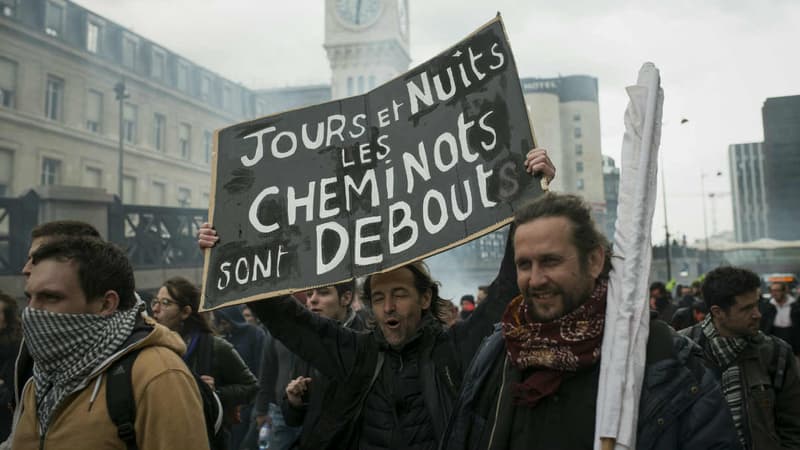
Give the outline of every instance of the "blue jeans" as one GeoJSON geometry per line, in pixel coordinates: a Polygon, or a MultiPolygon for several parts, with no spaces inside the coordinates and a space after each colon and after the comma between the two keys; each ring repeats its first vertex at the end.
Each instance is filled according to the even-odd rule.
{"type": "Polygon", "coordinates": [[[269,414],[272,420],[272,425],[270,439],[270,450],[289,450],[298,439],[302,431],[302,427],[289,427],[285,422],[280,408],[274,404],[269,404],[269,414]]]}

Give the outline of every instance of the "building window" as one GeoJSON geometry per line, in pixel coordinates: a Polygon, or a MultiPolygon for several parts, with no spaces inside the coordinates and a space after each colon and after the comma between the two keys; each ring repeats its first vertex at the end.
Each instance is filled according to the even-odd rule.
{"type": "Polygon", "coordinates": [[[188,91],[189,79],[188,75],[189,71],[188,64],[183,62],[179,62],[177,68],[177,89],[184,92],[188,91]]]}
{"type": "Polygon", "coordinates": [[[158,80],[163,80],[164,75],[165,71],[166,57],[165,53],[159,49],[153,49],[152,53],[151,76],[158,80]]]}
{"type": "Polygon", "coordinates": [[[136,178],[131,176],[123,176],[123,196],[122,201],[126,204],[136,204],[136,178]]]}
{"type": "Polygon", "coordinates": [[[202,206],[206,206],[206,205],[210,206],[210,194],[206,192],[205,191],[202,195],[202,198],[203,202],[202,206]]]}
{"type": "Polygon", "coordinates": [[[205,161],[208,165],[211,161],[213,141],[213,134],[209,131],[204,131],[204,151],[205,161]]]}
{"type": "Polygon", "coordinates": [[[0,12],[3,16],[7,17],[11,17],[15,16],[16,8],[16,4],[17,0],[0,0],[0,12]]]}
{"type": "Polygon", "coordinates": [[[58,121],[62,120],[62,108],[63,98],[64,82],[59,78],[51,76],[48,76],[46,90],[45,115],[48,119],[58,121]]]}
{"type": "Polygon", "coordinates": [[[13,170],[13,152],[5,149],[0,149],[0,197],[10,195],[10,188],[12,180],[13,170]]]}
{"type": "Polygon", "coordinates": [[[49,1],[46,3],[45,20],[45,33],[51,36],[56,37],[62,34],[63,24],[63,7],[60,5],[49,1]]]}
{"type": "Polygon", "coordinates": [[[584,166],[582,161],[577,161],[576,164],[576,172],[581,173],[583,172],[584,166]]]}
{"type": "Polygon", "coordinates": [[[354,93],[354,84],[353,79],[352,77],[348,77],[347,80],[347,96],[352,96],[354,93]]]}
{"type": "Polygon", "coordinates": [[[42,162],[40,185],[55,185],[60,183],[61,160],[44,157],[42,162]]]}
{"type": "Polygon", "coordinates": [[[123,137],[125,141],[131,144],[136,144],[137,124],[137,107],[134,105],[126,103],[123,109],[123,137]]]}
{"type": "Polygon", "coordinates": [[[135,38],[128,36],[123,36],[122,55],[122,64],[126,67],[131,69],[135,69],[137,51],[138,49],[138,43],[135,38]]]}
{"type": "Polygon", "coordinates": [[[577,138],[581,138],[582,136],[582,132],[580,127],[575,127],[574,132],[574,137],[577,138]]]}
{"type": "Polygon", "coordinates": [[[232,111],[232,90],[230,86],[224,86],[222,94],[222,104],[223,110],[228,111],[232,111]]]}
{"type": "Polygon", "coordinates": [[[166,206],[166,184],[155,180],[152,184],[151,197],[151,204],[159,206],[166,206]]]}
{"type": "Polygon", "coordinates": [[[178,203],[180,207],[189,207],[191,204],[191,190],[187,188],[178,188],[178,203]]]}
{"type": "Polygon", "coordinates": [[[581,116],[580,113],[575,113],[573,116],[573,121],[577,122],[581,120],[581,116]]]}
{"type": "Polygon", "coordinates": [[[583,153],[583,148],[582,144],[578,143],[575,146],[575,151],[576,155],[582,155],[583,153]]]}
{"type": "Polygon", "coordinates": [[[166,148],[166,115],[156,113],[154,116],[153,141],[153,145],[156,150],[164,152],[166,148]]]}
{"type": "Polygon", "coordinates": [[[363,93],[365,88],[364,81],[364,77],[363,75],[359,75],[358,78],[358,92],[356,93],[360,94],[363,93]]]}
{"type": "Polygon", "coordinates": [[[0,58],[0,105],[4,107],[11,108],[15,107],[17,63],[8,59],[0,58]]]}
{"type": "Polygon", "coordinates": [[[102,124],[102,110],[103,94],[94,90],[89,90],[87,96],[86,126],[89,131],[96,133],[100,133],[102,124]]]}
{"type": "Polygon", "coordinates": [[[576,184],[577,190],[583,190],[584,188],[584,181],[582,178],[578,178],[576,184]]]}
{"type": "Polygon", "coordinates": [[[369,88],[370,90],[374,89],[376,84],[376,80],[374,75],[370,75],[369,78],[369,88]]]}
{"type": "Polygon", "coordinates": [[[201,84],[200,95],[202,100],[208,101],[210,97],[210,86],[211,82],[209,77],[204,75],[201,79],[201,84]]]}
{"type": "Polygon", "coordinates": [[[191,155],[190,150],[190,136],[191,128],[188,124],[182,123],[179,128],[179,137],[178,142],[180,151],[180,155],[182,159],[189,160],[191,155]]]}
{"type": "Polygon", "coordinates": [[[91,21],[87,21],[87,36],[86,47],[89,52],[94,53],[98,53],[100,39],[101,29],[100,25],[91,21]]]}
{"type": "Polygon", "coordinates": [[[86,167],[84,181],[84,187],[103,188],[102,177],[102,169],[95,167],[86,167]]]}

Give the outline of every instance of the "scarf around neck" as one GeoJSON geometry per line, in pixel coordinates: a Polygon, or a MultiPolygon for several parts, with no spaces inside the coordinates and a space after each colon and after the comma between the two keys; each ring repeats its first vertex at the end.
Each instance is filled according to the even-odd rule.
{"type": "Polygon", "coordinates": [[[529,306],[522,295],[518,296],[508,305],[502,320],[502,328],[508,354],[511,364],[518,369],[536,369],[522,382],[511,386],[512,394],[515,404],[534,408],[540,400],[555,393],[568,373],[574,373],[594,366],[600,359],[606,309],[607,279],[599,279],[589,299],[573,311],[551,322],[536,322],[528,311],[529,306]]]}
{"type": "Polygon", "coordinates": [[[701,328],[708,341],[710,352],[718,367],[722,369],[721,382],[721,388],[734,420],[739,438],[743,448],[748,449],[744,434],[742,382],[740,369],[737,361],[740,354],[747,346],[750,341],[745,337],[722,337],[712,321],[712,317],[710,313],[701,323],[701,328]]]}
{"type": "Polygon", "coordinates": [[[92,372],[117,351],[131,334],[143,303],[140,301],[130,309],[116,312],[106,317],[95,314],[75,314],[55,313],[28,307],[23,310],[22,317],[23,332],[27,348],[34,361],[33,378],[35,388],[37,411],[41,435],[45,434],[53,413],[64,398],[85,386],[92,372]]]}

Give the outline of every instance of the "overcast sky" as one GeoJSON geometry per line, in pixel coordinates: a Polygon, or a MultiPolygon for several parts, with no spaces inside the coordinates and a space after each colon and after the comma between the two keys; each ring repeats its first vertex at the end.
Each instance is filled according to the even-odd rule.
{"type": "MultiPolygon", "coordinates": [[[[716,193],[719,200],[706,202],[709,233],[733,229],[727,148],[730,143],[763,141],[761,110],[765,98],[800,94],[800,60],[797,56],[800,39],[800,0],[678,0],[662,1],[572,0],[564,3],[547,0],[443,0],[431,1],[409,0],[412,67],[456,43],[501,11],[521,77],[552,77],[560,75],[586,74],[599,78],[602,152],[618,160],[623,132],[623,114],[628,100],[624,88],[634,82],[642,62],[653,61],[660,70],[665,94],[662,145],[665,166],[669,228],[673,235],[687,234],[690,241],[704,237],[701,199],[701,173],[706,172],[706,192],[716,193]],[[679,125],[684,116],[690,122],[679,125]]],[[[80,4],[223,76],[253,89],[330,82],[330,71],[324,49],[324,2],[307,0],[77,0],[80,4]]],[[[663,207],[660,193],[654,223],[654,242],[663,241],[663,207]]]]}

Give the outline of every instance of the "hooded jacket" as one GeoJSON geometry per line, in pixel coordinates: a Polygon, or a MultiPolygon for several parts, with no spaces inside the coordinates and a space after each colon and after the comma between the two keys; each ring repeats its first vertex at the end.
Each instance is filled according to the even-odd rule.
{"type": "MultiPolygon", "coordinates": [[[[23,388],[15,416],[15,429],[11,438],[12,448],[16,450],[57,448],[66,449],[126,449],[125,443],[118,437],[116,425],[112,423],[106,404],[106,372],[113,362],[135,349],[142,349],[136,359],[132,369],[132,386],[136,407],[135,429],[138,447],[142,449],[209,449],[209,442],[203,428],[204,420],[202,403],[195,379],[180,358],[186,347],[179,335],[158,324],[149,317],[138,321],[131,335],[119,351],[102,363],[88,376],[86,386],[67,397],[55,412],[46,434],[40,437],[36,408],[35,388],[32,378],[28,379],[23,388]]],[[[31,361],[23,344],[19,361],[31,361]]]]}
{"type": "Polygon", "coordinates": [[[263,329],[257,326],[247,323],[242,313],[242,307],[238,305],[217,310],[214,313],[218,319],[223,319],[230,324],[230,328],[223,337],[231,344],[253,374],[259,374],[263,347],[266,340],[266,335],[263,329]]]}

